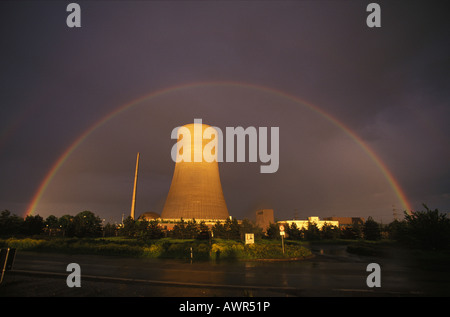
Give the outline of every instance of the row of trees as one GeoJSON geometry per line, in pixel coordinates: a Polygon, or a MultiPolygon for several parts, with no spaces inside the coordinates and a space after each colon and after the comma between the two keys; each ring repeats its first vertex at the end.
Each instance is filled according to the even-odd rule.
{"type": "Polygon", "coordinates": [[[0,236],[4,237],[19,236],[31,236],[44,234],[51,235],[59,234],[58,235],[73,237],[95,237],[103,235],[109,229],[102,226],[102,220],[92,212],[88,211],[79,212],[76,216],[66,215],[59,218],[53,215],[48,216],[45,220],[40,215],[29,215],[24,219],[14,214],[12,214],[7,210],[3,210],[0,215],[0,236]]]}
{"type": "MultiPolygon", "coordinates": [[[[117,236],[132,237],[144,240],[157,239],[164,237],[171,237],[181,239],[207,239],[211,237],[236,240],[243,239],[245,233],[255,233],[255,239],[265,238],[280,239],[279,226],[271,223],[265,232],[245,218],[240,224],[236,219],[227,219],[224,223],[217,222],[211,229],[202,222],[198,222],[193,219],[188,221],[182,220],[174,226],[172,230],[165,230],[157,220],[148,221],[142,220],[135,220],[129,217],[120,225],[110,224],[102,225],[102,220],[92,212],[88,211],[79,212],[76,216],[66,215],[59,218],[52,215],[44,219],[38,215],[34,216],[29,215],[24,219],[5,210],[0,213],[0,237],[43,235],[57,235],[69,237],[88,237],[117,236]]],[[[316,224],[310,222],[307,228],[297,228],[295,224],[285,227],[288,239],[308,241],[326,239],[355,239],[378,240],[383,237],[399,241],[407,245],[431,249],[450,249],[450,220],[446,214],[441,214],[437,209],[431,210],[424,204],[425,211],[418,211],[411,214],[405,213],[405,218],[401,221],[396,220],[382,227],[370,217],[363,225],[354,225],[350,227],[340,228],[326,224],[319,230],[316,224]]]]}
{"type": "MultiPolygon", "coordinates": [[[[382,238],[382,227],[370,217],[363,225],[355,224],[351,226],[339,228],[339,227],[326,223],[319,229],[316,223],[308,222],[308,226],[299,229],[294,222],[290,225],[285,225],[285,232],[287,235],[288,239],[297,240],[305,240],[309,241],[320,240],[345,239],[355,239],[378,240],[382,238]]],[[[278,238],[280,235],[279,226],[275,224],[271,224],[267,230],[267,236],[273,238],[278,238]]]]}
{"type": "Polygon", "coordinates": [[[208,239],[212,237],[237,240],[242,239],[245,233],[254,233],[257,238],[263,238],[262,229],[256,226],[246,219],[240,223],[235,219],[228,219],[224,222],[218,222],[210,228],[203,221],[198,222],[194,219],[186,221],[183,219],[174,225],[172,230],[165,230],[164,225],[159,223],[158,220],[144,221],[146,220],[134,220],[129,216],[124,222],[123,226],[119,228],[118,235],[129,237],[133,237],[145,240],[150,239],[156,239],[164,237],[170,237],[178,239],[208,239]]]}

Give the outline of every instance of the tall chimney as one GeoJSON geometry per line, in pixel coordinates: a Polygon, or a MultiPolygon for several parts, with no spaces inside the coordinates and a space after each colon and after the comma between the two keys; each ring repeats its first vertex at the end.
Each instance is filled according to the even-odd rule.
{"type": "Polygon", "coordinates": [[[135,219],[135,212],[136,194],[137,185],[138,175],[139,155],[139,151],[137,154],[136,166],[134,183],[132,200],[131,211],[130,215],[132,219],[135,219]]]}

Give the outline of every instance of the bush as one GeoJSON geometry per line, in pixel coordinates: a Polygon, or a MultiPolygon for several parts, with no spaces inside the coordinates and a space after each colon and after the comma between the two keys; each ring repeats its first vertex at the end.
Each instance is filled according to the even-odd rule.
{"type": "Polygon", "coordinates": [[[405,213],[405,218],[404,223],[398,224],[397,225],[395,233],[399,240],[409,245],[424,249],[441,250],[450,250],[450,220],[446,214],[440,214],[437,209],[431,210],[424,204],[426,211],[419,211],[413,212],[409,215],[405,213]]]}
{"type": "Polygon", "coordinates": [[[244,246],[240,243],[228,240],[223,240],[223,241],[216,243],[212,244],[211,251],[211,258],[217,260],[225,259],[228,260],[234,260],[240,258],[243,254],[244,246]]]}
{"type": "Polygon", "coordinates": [[[4,247],[16,248],[18,250],[34,250],[38,249],[47,242],[43,240],[37,240],[29,238],[21,239],[9,238],[11,239],[2,240],[1,242],[1,246],[4,247]]]}
{"type": "Polygon", "coordinates": [[[367,221],[364,223],[363,230],[364,238],[368,240],[380,240],[381,238],[381,232],[379,224],[372,219],[373,218],[369,216],[367,221]]]}
{"type": "Polygon", "coordinates": [[[210,253],[210,248],[208,244],[199,240],[192,239],[188,240],[184,239],[163,239],[155,243],[158,247],[150,247],[155,250],[154,254],[159,253],[157,257],[165,258],[186,259],[191,259],[191,249],[192,251],[192,259],[197,260],[204,260],[209,259],[210,253]]]}
{"type": "Polygon", "coordinates": [[[223,241],[213,243],[211,250],[211,259],[225,259],[229,260],[240,259],[271,259],[294,258],[305,257],[311,255],[311,251],[297,244],[285,244],[285,253],[283,254],[281,243],[267,243],[249,244],[245,245],[239,242],[223,241]]]}
{"type": "Polygon", "coordinates": [[[160,244],[153,244],[148,247],[144,247],[144,251],[143,254],[145,257],[156,258],[160,257],[164,250],[162,245],[160,244]]]}

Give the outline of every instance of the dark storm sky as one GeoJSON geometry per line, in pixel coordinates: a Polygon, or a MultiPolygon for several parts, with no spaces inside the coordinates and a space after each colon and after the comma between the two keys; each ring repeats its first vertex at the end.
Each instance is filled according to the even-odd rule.
{"type": "MultiPolygon", "coordinates": [[[[443,212],[450,210],[450,63],[449,24],[443,1],[380,1],[382,28],[368,28],[366,22],[368,1],[349,1],[80,1],[82,27],[71,29],[66,26],[66,1],[4,1],[0,3],[1,48],[0,69],[1,79],[0,138],[0,208],[23,216],[47,173],[62,154],[83,132],[108,114],[131,101],[162,89],[199,82],[239,82],[279,90],[315,105],[347,126],[375,151],[400,184],[414,209],[421,209],[422,202],[443,212]]],[[[173,128],[203,117],[204,123],[219,126],[280,126],[280,171],[273,175],[260,175],[259,164],[222,164],[221,171],[222,184],[231,215],[240,218],[250,215],[257,208],[274,208],[279,219],[313,216],[360,216],[391,221],[393,204],[401,214],[401,207],[392,190],[362,150],[340,130],[304,107],[268,92],[239,86],[198,87],[174,92],[149,100],[108,122],[89,136],[66,161],[49,185],[35,211],[42,216],[72,214],[89,209],[109,221],[120,220],[121,214],[129,212],[136,154],[142,153],[137,209],[137,214],[151,210],[160,213],[170,184],[174,164],[170,159],[170,133],[173,128]]]]}

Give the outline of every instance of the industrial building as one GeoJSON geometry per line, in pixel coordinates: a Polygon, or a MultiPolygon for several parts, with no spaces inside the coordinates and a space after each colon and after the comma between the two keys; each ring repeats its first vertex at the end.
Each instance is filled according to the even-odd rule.
{"type": "Polygon", "coordinates": [[[179,139],[188,137],[182,134],[178,128],[177,157],[172,182],[170,188],[161,216],[163,221],[176,221],[182,218],[186,220],[194,219],[198,222],[203,220],[208,222],[227,219],[229,215],[220,180],[218,164],[217,159],[205,159],[204,154],[205,145],[212,146],[217,150],[217,138],[210,140],[203,139],[203,132],[211,126],[199,123],[185,125],[182,128],[188,129],[191,140],[187,142],[181,143],[179,139]],[[190,151],[191,160],[178,160],[181,151],[185,157],[186,155],[185,151],[190,151]],[[201,159],[197,160],[198,153],[201,153],[201,159]],[[195,134],[201,132],[200,136],[195,134]],[[185,147],[190,145],[190,149],[185,147]]]}
{"type": "Polygon", "coordinates": [[[273,209],[262,209],[256,211],[256,222],[255,222],[257,226],[263,229],[264,233],[271,223],[275,223],[274,217],[274,213],[273,209]]]}
{"type": "Polygon", "coordinates": [[[308,228],[309,223],[314,224],[315,224],[320,231],[325,224],[329,225],[339,227],[339,222],[334,220],[320,220],[319,217],[308,217],[308,220],[288,220],[280,221],[277,223],[284,224],[288,224],[290,227],[294,222],[298,229],[308,228]]]}
{"type": "Polygon", "coordinates": [[[339,227],[342,228],[348,227],[352,227],[356,225],[363,225],[364,223],[364,218],[358,217],[325,217],[324,220],[327,221],[336,221],[339,223],[339,227]]]}

